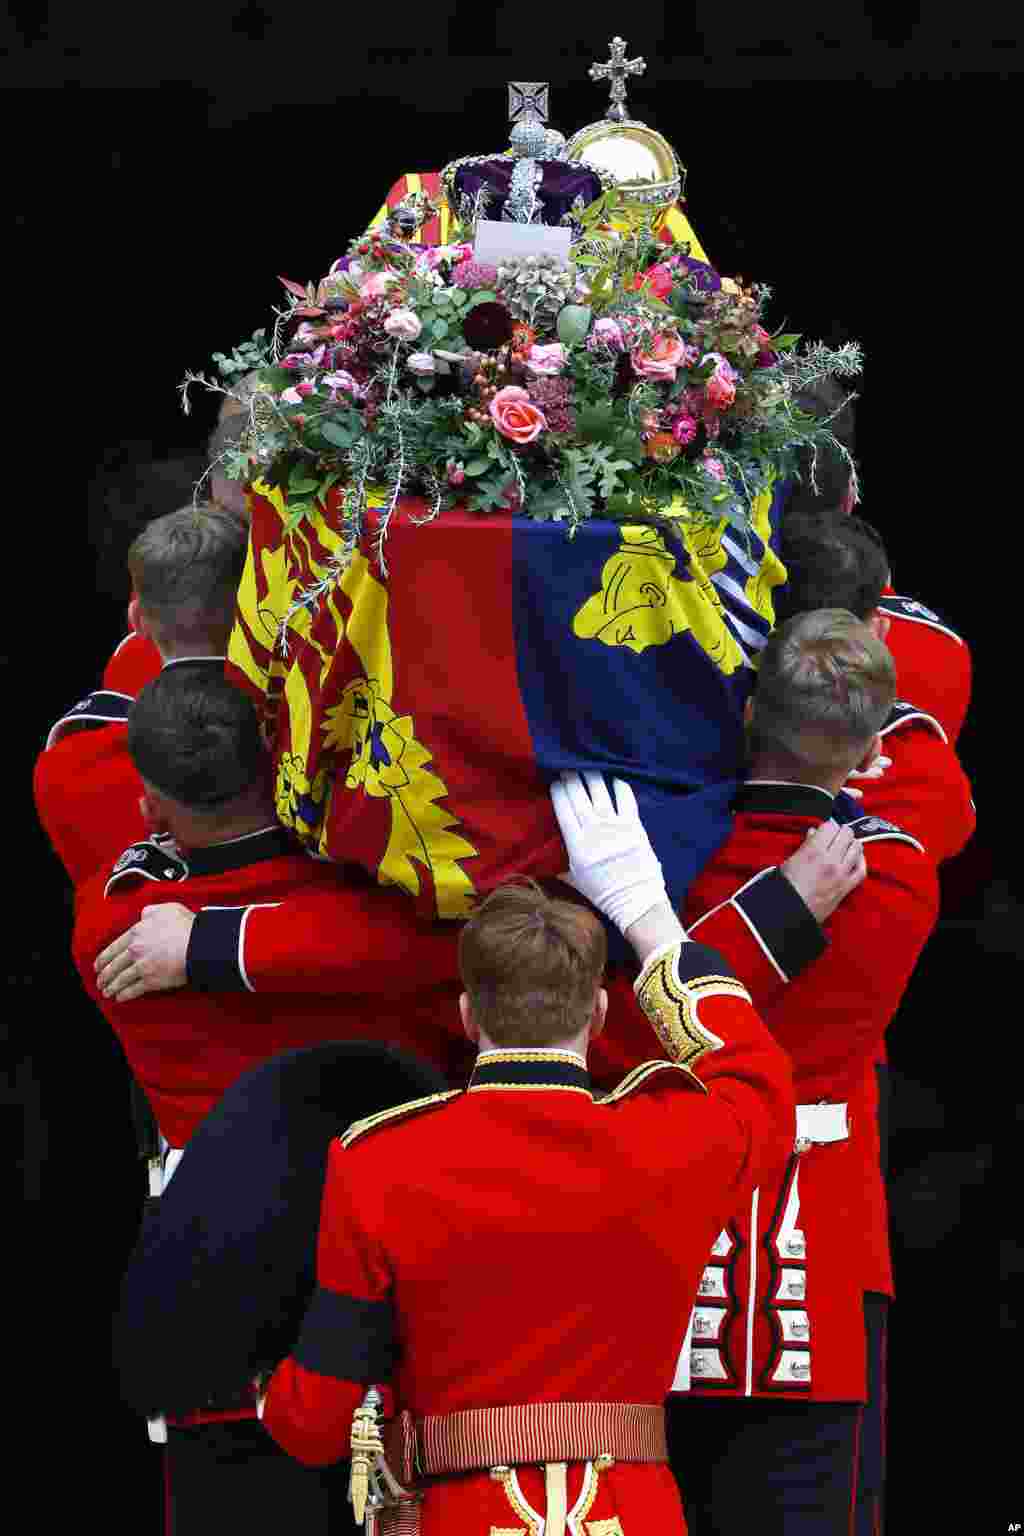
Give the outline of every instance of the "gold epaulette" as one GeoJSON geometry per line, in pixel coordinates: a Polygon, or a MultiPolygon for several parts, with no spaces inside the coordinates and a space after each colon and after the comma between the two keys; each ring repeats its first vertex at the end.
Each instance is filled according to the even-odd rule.
{"type": "Polygon", "coordinates": [[[595,1100],[597,1104],[606,1105],[616,1103],[650,1081],[653,1075],[667,1071],[680,1075],[687,1087],[695,1087],[703,1093],[707,1093],[707,1088],[688,1066],[682,1063],[659,1059],[645,1062],[632,1069],[615,1088],[595,1100]]]}
{"type": "Polygon", "coordinates": [[[458,1089],[437,1093],[388,1108],[354,1122],[340,1138],[342,1146],[347,1149],[358,1139],[368,1132],[402,1120],[412,1114],[438,1106],[462,1095],[464,1090],[458,1089]]]}

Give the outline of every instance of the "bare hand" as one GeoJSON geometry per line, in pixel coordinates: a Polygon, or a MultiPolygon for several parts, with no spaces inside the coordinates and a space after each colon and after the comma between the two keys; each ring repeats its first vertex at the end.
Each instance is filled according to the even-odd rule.
{"type": "Polygon", "coordinates": [[[138,922],[100,953],[95,963],[98,987],[104,997],[121,1002],[126,1002],[154,992],[182,987],[187,984],[186,957],[195,914],[181,903],[163,903],[145,907],[138,922]]]}
{"type": "Polygon", "coordinates": [[[863,848],[850,828],[831,820],[809,830],[801,847],[780,866],[780,872],[788,879],[818,922],[824,922],[847,895],[866,879],[867,871],[863,848]]]}

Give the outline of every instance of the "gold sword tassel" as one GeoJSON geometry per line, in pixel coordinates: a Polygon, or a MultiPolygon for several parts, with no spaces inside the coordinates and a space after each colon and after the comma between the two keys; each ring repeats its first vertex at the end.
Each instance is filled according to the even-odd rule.
{"type": "Polygon", "coordinates": [[[382,1406],[382,1396],[376,1388],[371,1386],[354,1414],[351,1435],[351,1464],[349,1496],[356,1525],[363,1525],[370,1487],[370,1480],[378,1459],[383,1453],[383,1445],[377,1417],[382,1406]]]}

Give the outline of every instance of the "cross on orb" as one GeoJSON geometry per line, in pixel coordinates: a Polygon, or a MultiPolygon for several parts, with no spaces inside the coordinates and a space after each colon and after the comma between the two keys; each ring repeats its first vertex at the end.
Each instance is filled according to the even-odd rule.
{"type": "Polygon", "coordinates": [[[631,76],[639,76],[646,71],[646,63],[642,56],[628,62],[625,57],[627,44],[623,39],[616,37],[610,43],[611,58],[607,63],[593,63],[589,72],[592,79],[598,82],[605,80],[610,81],[611,103],[606,114],[606,119],[622,123],[627,117],[625,105],[627,79],[631,76]]]}

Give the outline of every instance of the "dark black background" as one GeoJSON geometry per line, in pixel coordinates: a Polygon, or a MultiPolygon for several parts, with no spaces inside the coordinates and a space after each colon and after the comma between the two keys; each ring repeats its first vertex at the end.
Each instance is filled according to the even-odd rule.
{"type": "MultiPolygon", "coordinates": [[[[70,908],[64,877],[30,813],[30,764],[50,722],[92,685],[124,626],[127,579],[94,578],[106,488],[117,465],[197,451],[216,411],[211,397],[185,419],[175,389],[183,374],[269,320],[279,274],[317,278],[376,211],[394,179],[505,144],[505,80],[549,78],[553,123],[568,133],[603,114],[606,97],[585,75],[617,31],[649,65],[629,97],[636,115],[663,130],[688,168],[688,213],[714,265],[775,287],[774,319],[813,338],[862,340],[868,358],[858,425],[865,513],[885,531],[898,588],[938,608],[972,641],[977,682],[961,753],[975,779],[981,831],[947,881],[946,921],[931,943],[892,1031],[894,1236],[899,1294],[891,1337],[891,1480],[897,1519],[961,1500],[986,1508],[1006,1470],[994,1447],[1017,1316],[1005,1281],[999,1339],[998,1246],[1015,1277],[1020,1255],[990,1173],[997,1133],[1014,1128],[1011,1019],[1020,894],[1012,856],[1011,564],[1017,557],[1020,296],[1003,270],[1020,130],[1016,7],[983,3],[945,21],[940,7],[780,4],[752,15],[724,4],[623,13],[528,3],[496,8],[464,2],[444,8],[181,5],[172,8],[17,5],[9,22],[2,111],[8,243],[7,376],[24,416],[8,419],[8,740],[18,743],[5,927],[10,940],[7,1056],[15,1132],[8,1166],[29,1217],[8,1265],[21,1305],[8,1317],[28,1346],[20,1418],[53,1470],[39,1490],[159,1530],[155,1453],[114,1395],[107,1362],[107,1323],[119,1269],[132,1242],[140,1197],[119,1048],[79,993],[66,955],[70,908]]],[[[1021,1512],[997,1499],[995,1529],[1021,1512]]]]}

